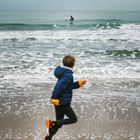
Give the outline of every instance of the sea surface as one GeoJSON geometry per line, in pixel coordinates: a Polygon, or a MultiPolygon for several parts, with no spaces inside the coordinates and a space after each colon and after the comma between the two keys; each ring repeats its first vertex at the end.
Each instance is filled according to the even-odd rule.
{"type": "Polygon", "coordinates": [[[48,117],[55,120],[55,114],[53,105],[50,102],[51,93],[55,84],[57,79],[55,78],[53,73],[56,66],[61,65],[62,58],[67,54],[73,54],[76,58],[76,63],[74,69],[74,80],[85,79],[87,82],[84,87],[74,91],[74,95],[72,105],[78,117],[78,123],[71,125],[63,126],[55,136],[53,140],[140,140],[140,11],[68,11],[0,11],[0,140],[8,140],[12,139],[25,140],[42,140],[46,134],[45,123],[45,119],[48,117]],[[76,20],[72,23],[68,22],[71,14],[76,20]]]}

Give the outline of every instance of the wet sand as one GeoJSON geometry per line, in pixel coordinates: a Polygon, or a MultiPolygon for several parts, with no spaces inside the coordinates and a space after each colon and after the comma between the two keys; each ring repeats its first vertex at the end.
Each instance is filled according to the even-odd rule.
{"type": "MultiPolygon", "coordinates": [[[[78,117],[78,122],[75,124],[62,127],[54,137],[54,140],[100,140],[140,140],[140,124],[139,97],[133,98],[129,95],[109,95],[95,94],[91,96],[91,92],[87,93],[88,88],[86,89],[82,89],[75,91],[76,94],[73,100],[73,104],[72,105],[78,117]]],[[[8,89],[3,89],[1,93],[0,104],[0,139],[3,140],[17,139],[32,140],[42,140],[46,133],[44,121],[48,117],[55,119],[54,114],[54,107],[49,103],[51,93],[52,85],[47,86],[42,84],[43,85],[35,85],[24,88],[8,89]],[[6,94],[6,92],[10,92],[6,94]]],[[[97,86],[95,90],[97,91],[98,87],[97,86]]]]}

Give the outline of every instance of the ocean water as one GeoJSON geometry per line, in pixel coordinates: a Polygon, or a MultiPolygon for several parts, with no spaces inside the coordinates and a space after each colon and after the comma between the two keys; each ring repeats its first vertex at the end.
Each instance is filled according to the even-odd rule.
{"type": "Polygon", "coordinates": [[[140,11],[0,11],[0,139],[4,140],[15,139],[38,140],[42,140],[46,133],[45,126],[45,119],[48,117],[55,119],[54,108],[50,103],[51,92],[56,81],[53,72],[56,66],[61,64],[63,56],[70,53],[76,57],[76,64],[74,68],[74,77],[75,81],[81,79],[87,80],[85,87],[74,91],[74,95],[72,105],[78,117],[78,123],[62,127],[54,138],[54,140],[136,140],[140,140],[140,11]],[[71,14],[75,19],[74,23],[69,23],[68,19],[71,14]]]}

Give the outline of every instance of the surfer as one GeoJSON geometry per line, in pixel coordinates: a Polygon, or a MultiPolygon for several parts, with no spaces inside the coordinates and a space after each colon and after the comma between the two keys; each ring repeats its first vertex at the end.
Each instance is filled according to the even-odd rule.
{"type": "Polygon", "coordinates": [[[66,55],[63,59],[63,66],[57,66],[54,72],[55,75],[58,80],[57,81],[52,93],[51,102],[54,106],[55,107],[56,121],[48,120],[47,123],[47,127],[49,127],[49,135],[45,137],[45,140],[51,140],[53,135],[57,132],[59,128],[60,128],[64,125],[72,124],[77,122],[77,117],[71,106],[72,97],[73,95],[72,90],[84,86],[86,82],[85,80],[81,80],[74,82],[73,79],[73,70],[72,70],[75,64],[75,58],[71,55],[66,55]],[[67,116],[67,118],[64,117],[67,116]]]}
{"type": "Polygon", "coordinates": [[[70,24],[73,24],[74,20],[74,18],[71,14],[69,21],[70,21],[70,24]]]}
{"type": "Polygon", "coordinates": [[[73,22],[74,20],[73,16],[70,16],[70,17],[69,21],[73,22]]]}

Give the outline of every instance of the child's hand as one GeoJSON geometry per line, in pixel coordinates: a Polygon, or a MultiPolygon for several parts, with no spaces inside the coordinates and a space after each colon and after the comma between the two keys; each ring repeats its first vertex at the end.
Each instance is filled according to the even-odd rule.
{"type": "Polygon", "coordinates": [[[55,105],[56,106],[60,105],[60,103],[59,99],[51,99],[51,103],[55,105]]]}
{"type": "Polygon", "coordinates": [[[87,80],[79,80],[78,82],[80,87],[83,87],[85,85],[86,81],[87,80]]]}

